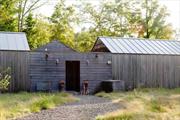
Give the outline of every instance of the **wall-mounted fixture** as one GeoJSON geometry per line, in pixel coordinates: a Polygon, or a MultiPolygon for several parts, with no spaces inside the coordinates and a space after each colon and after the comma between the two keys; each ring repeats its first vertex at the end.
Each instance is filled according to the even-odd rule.
{"type": "Polygon", "coordinates": [[[107,62],[108,65],[112,64],[112,63],[109,59],[107,62]]]}
{"type": "Polygon", "coordinates": [[[95,54],[95,58],[98,58],[98,54],[95,54]]]}
{"type": "Polygon", "coordinates": [[[49,51],[47,50],[49,49],[45,48],[45,53],[46,51],[45,56],[45,60],[47,61],[49,56],[47,52],[49,51]]]}
{"type": "Polygon", "coordinates": [[[89,65],[89,60],[86,60],[86,64],[89,65]]]}
{"type": "Polygon", "coordinates": [[[47,50],[49,49],[45,48],[45,52],[49,51],[47,50]]]}
{"type": "Polygon", "coordinates": [[[60,64],[59,63],[59,59],[56,59],[56,65],[60,64]]]}

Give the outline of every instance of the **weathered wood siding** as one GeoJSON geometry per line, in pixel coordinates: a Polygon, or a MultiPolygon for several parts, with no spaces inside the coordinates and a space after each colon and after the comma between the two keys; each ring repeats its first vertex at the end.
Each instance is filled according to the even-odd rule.
{"type": "Polygon", "coordinates": [[[108,65],[106,61],[111,60],[111,54],[102,53],[98,53],[98,57],[96,59],[96,53],[83,53],[85,54],[77,53],[61,53],[53,52],[49,53],[49,56],[47,62],[45,59],[45,53],[43,52],[31,52],[30,55],[30,69],[29,69],[31,84],[31,90],[35,92],[38,83],[44,83],[42,82],[51,83],[53,91],[54,90],[58,90],[58,84],[60,80],[66,80],[65,65],[65,61],[80,61],[80,76],[81,88],[82,86],[82,81],[85,80],[89,80],[89,86],[90,92],[94,92],[98,90],[100,87],[102,79],[103,80],[113,79],[112,78],[112,69],[111,65],[108,65]],[[58,60],[60,61],[58,65],[56,65],[56,59],[60,59],[58,60]]]}
{"type": "Polygon", "coordinates": [[[8,67],[12,68],[11,69],[11,77],[12,77],[10,82],[10,86],[9,90],[12,92],[21,91],[25,90],[25,91],[29,90],[30,86],[29,81],[29,76],[28,72],[29,62],[29,52],[17,51],[0,51],[0,68],[5,69],[8,67]]]}
{"type": "Polygon", "coordinates": [[[142,86],[145,87],[160,87],[171,88],[180,87],[180,56],[156,55],[138,55],[128,54],[130,55],[124,54],[113,54],[112,57],[112,73],[113,79],[125,80],[126,88],[133,88],[142,86]]]}

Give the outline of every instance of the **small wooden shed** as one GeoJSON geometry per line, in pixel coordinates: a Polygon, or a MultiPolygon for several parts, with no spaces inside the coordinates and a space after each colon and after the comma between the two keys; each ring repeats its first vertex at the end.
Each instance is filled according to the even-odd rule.
{"type": "Polygon", "coordinates": [[[29,89],[29,77],[28,70],[29,54],[30,50],[27,39],[25,33],[19,32],[0,32],[0,70],[3,70],[9,67],[11,68],[11,78],[9,91],[25,91],[29,89]]]}
{"type": "Polygon", "coordinates": [[[91,53],[79,53],[63,44],[58,41],[55,40],[35,50],[30,53],[29,70],[29,75],[31,83],[30,91],[34,91],[45,90],[58,91],[59,89],[59,82],[64,81],[65,83],[65,89],[69,91],[75,91],[80,92],[82,89],[82,84],[84,80],[88,80],[89,84],[88,88],[91,93],[98,91],[101,89],[101,82],[104,80],[108,80],[112,78],[112,71],[111,64],[108,64],[108,61],[111,61],[111,54],[109,53],[97,53],[99,52],[91,53]]]}
{"type": "Polygon", "coordinates": [[[123,80],[125,81],[126,89],[132,89],[138,87],[160,87],[171,88],[180,87],[180,43],[179,41],[167,40],[155,40],[143,39],[131,38],[109,37],[98,37],[98,38],[92,50],[92,52],[108,52],[112,54],[112,79],[119,80],[123,80]]]}

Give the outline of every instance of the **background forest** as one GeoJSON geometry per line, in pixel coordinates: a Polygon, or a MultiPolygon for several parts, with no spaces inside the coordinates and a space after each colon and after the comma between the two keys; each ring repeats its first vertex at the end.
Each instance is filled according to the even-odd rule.
{"type": "Polygon", "coordinates": [[[166,7],[159,4],[157,0],[109,0],[102,1],[97,5],[92,4],[89,2],[81,0],[76,0],[82,4],[78,4],[67,5],[65,0],[59,0],[57,4],[54,8],[54,11],[50,18],[45,16],[36,14],[36,10],[41,7],[45,4],[51,0],[0,0],[0,31],[4,31],[25,32],[28,38],[29,46],[30,44],[31,49],[34,49],[45,44],[54,39],[60,40],[63,43],[79,51],[89,51],[98,36],[108,36],[131,37],[145,38],[160,39],[172,39],[174,31],[171,24],[168,23],[166,19],[169,14],[166,7]],[[77,26],[81,26],[81,30],[77,32],[75,30],[77,26]]]}

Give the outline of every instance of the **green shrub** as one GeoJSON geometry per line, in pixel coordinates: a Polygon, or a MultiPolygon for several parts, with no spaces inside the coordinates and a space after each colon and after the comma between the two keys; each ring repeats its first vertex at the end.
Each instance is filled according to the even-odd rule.
{"type": "Polygon", "coordinates": [[[167,110],[164,109],[159,101],[155,99],[154,99],[150,101],[150,110],[153,112],[165,112],[167,110]]]}
{"type": "Polygon", "coordinates": [[[54,104],[52,98],[48,98],[46,95],[46,97],[42,97],[39,101],[38,99],[37,101],[32,103],[30,108],[31,112],[39,112],[41,110],[52,108],[56,105],[54,104]]]}
{"type": "Polygon", "coordinates": [[[7,69],[3,70],[0,69],[0,92],[3,92],[7,90],[10,83],[11,76],[10,75],[10,68],[8,67],[7,69]]]}

